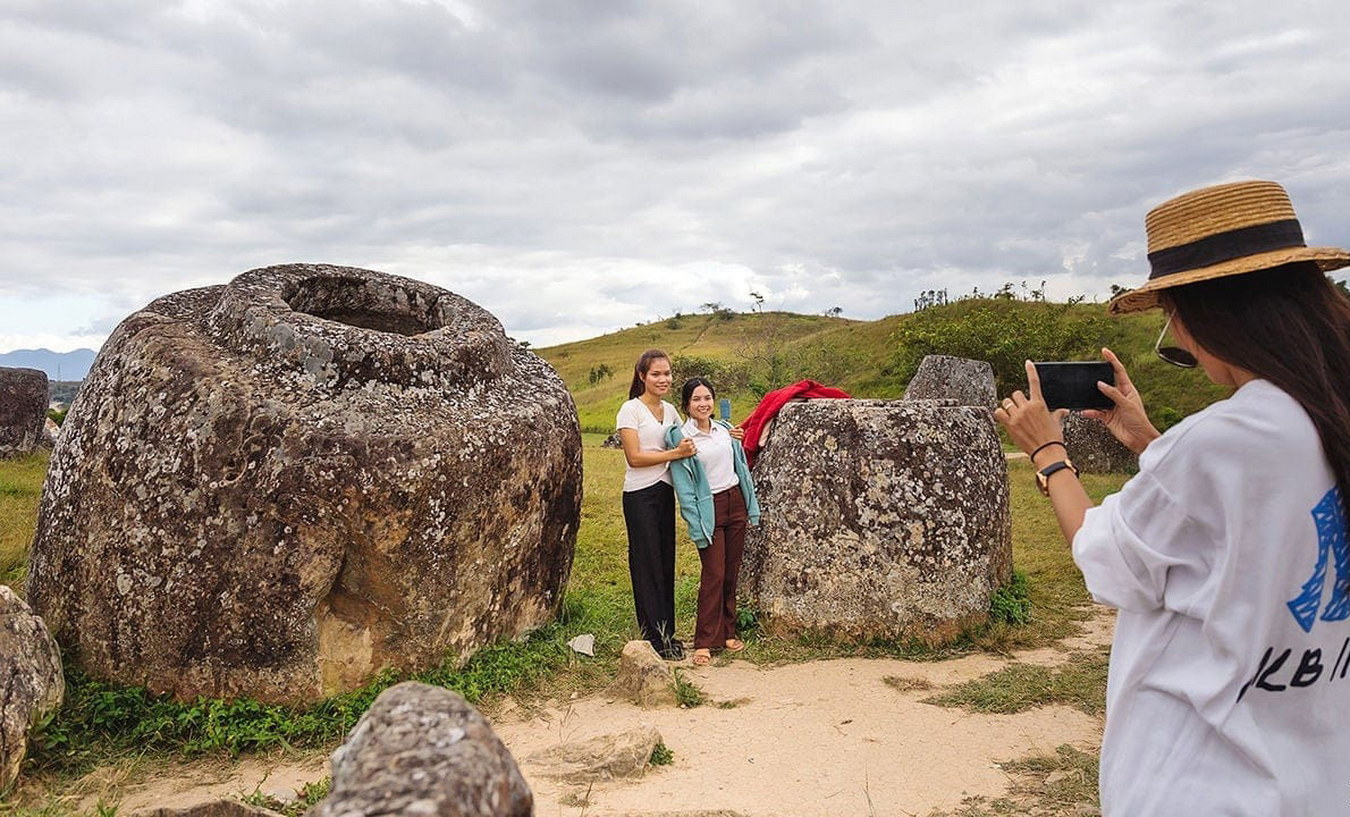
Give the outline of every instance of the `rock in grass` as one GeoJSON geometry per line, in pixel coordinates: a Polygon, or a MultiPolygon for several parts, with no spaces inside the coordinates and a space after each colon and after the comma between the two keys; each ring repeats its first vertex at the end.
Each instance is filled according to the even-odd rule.
{"type": "Polygon", "coordinates": [[[629,699],[643,707],[673,706],[678,704],[674,686],[674,672],[660,656],[647,640],[634,640],[624,644],[618,674],[610,689],[615,694],[629,699]]]}
{"type": "Polygon", "coordinates": [[[786,405],[778,416],[775,443],[763,452],[753,469],[762,511],[761,524],[748,530],[742,586],[757,605],[769,630],[790,634],[815,633],[846,642],[913,639],[936,645],[951,642],[966,626],[986,621],[993,593],[1011,579],[1011,526],[1006,464],[988,408],[952,405],[943,401],[813,400],[786,405]]]}
{"type": "Polygon", "coordinates": [[[43,441],[44,424],[48,404],[48,378],[43,371],[26,368],[0,367],[0,458],[21,457],[32,453],[43,441]]]}
{"type": "Polygon", "coordinates": [[[923,358],[915,374],[906,388],[904,400],[955,400],[958,404],[991,408],[996,405],[997,397],[994,373],[990,362],[942,355],[928,355],[923,358]]]}
{"type": "Polygon", "coordinates": [[[533,754],[524,761],[538,774],[567,782],[582,784],[625,778],[639,777],[644,774],[653,752],[662,741],[660,733],[653,726],[639,726],[624,732],[598,736],[584,741],[559,745],[533,754]]]}
{"type": "Polygon", "coordinates": [[[60,707],[65,689],[59,650],[44,623],[8,586],[0,585],[0,793],[6,791],[17,777],[26,753],[28,737],[32,729],[60,707]]]}
{"type": "Polygon", "coordinates": [[[353,817],[357,815],[422,815],[426,817],[526,817],[533,814],[533,796],[510,753],[481,714],[458,694],[445,689],[414,682],[403,682],[382,693],[349,734],[345,743],[332,756],[332,783],[329,795],[309,812],[314,817],[353,817]]]}
{"type": "Polygon", "coordinates": [[[122,322],[102,349],[61,431],[43,493],[29,572],[30,602],[90,674],[184,698],[248,696],[268,702],[303,703],[362,685],[384,668],[418,671],[536,628],[556,616],[570,569],[581,507],[581,439],[573,401],[560,378],[545,361],[508,339],[492,314],[451,292],[418,281],[352,268],[292,264],[247,272],[223,286],[181,292],[158,299],[122,322]]]}

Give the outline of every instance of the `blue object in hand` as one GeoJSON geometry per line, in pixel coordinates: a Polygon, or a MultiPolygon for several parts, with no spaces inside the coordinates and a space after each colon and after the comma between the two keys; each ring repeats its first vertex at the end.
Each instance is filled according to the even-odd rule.
{"type": "Polygon", "coordinates": [[[731,412],[731,403],[730,399],[724,398],[719,399],[719,417],[723,420],[730,420],[731,412]]]}

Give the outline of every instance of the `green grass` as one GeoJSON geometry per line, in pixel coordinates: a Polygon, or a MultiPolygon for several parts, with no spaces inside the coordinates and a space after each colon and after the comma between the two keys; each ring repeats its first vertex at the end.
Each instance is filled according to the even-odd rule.
{"type": "Polygon", "coordinates": [[[1047,705],[1058,704],[1071,706],[1090,715],[1099,715],[1105,712],[1105,687],[1108,659],[1106,650],[1094,652],[1080,652],[1067,656],[1065,662],[1055,668],[1014,662],[991,674],[959,685],[923,700],[927,703],[987,714],[1012,714],[1047,705]]]}
{"type": "Polygon", "coordinates": [[[22,595],[27,563],[27,555],[35,526],[42,484],[48,465],[49,455],[44,451],[20,459],[0,460],[0,584],[9,585],[22,595]]]}
{"type": "Polygon", "coordinates": [[[956,811],[934,810],[927,817],[994,817],[998,815],[1018,815],[1022,817],[1055,817],[1059,815],[1098,815],[1098,759],[1096,755],[1065,745],[1060,745],[1050,754],[1035,754],[997,764],[1012,780],[1008,796],[993,799],[981,796],[966,797],[956,811]]]}

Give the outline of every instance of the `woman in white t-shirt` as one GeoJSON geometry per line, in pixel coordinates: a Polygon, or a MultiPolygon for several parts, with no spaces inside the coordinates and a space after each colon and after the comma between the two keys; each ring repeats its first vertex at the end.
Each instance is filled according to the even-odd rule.
{"type": "Polygon", "coordinates": [[[695,454],[694,444],[687,439],[673,449],[666,449],[665,430],[680,423],[676,408],[664,399],[672,384],[672,368],[667,354],[654,348],[643,353],[637,360],[627,402],[618,411],[616,423],[626,460],[623,500],[623,509],[628,538],[628,558],[637,618],[642,635],[667,660],[681,660],[684,656],[683,643],[674,637],[675,503],[668,463],[695,454]]]}
{"type": "Polygon", "coordinates": [[[1109,411],[1084,413],[1104,421],[1118,439],[1140,454],[1139,474],[1094,508],[1066,454],[1058,415],[1045,406],[1035,368],[1027,362],[1030,396],[1015,391],[994,413],[1020,448],[1029,453],[1093,599],[1118,609],[1107,687],[1107,718],[1099,768],[1103,817],[1196,814],[1302,817],[1350,813],[1350,676],[1350,553],[1346,525],[1350,480],[1350,302],[1324,273],[1350,264],[1347,250],[1306,246],[1288,194],[1274,182],[1253,181],[1208,187],[1165,202],[1147,215],[1151,280],[1110,302],[1116,314],[1161,306],[1167,317],[1155,348],[1164,361],[1202,369],[1210,379],[1236,392],[1159,435],[1145,414],[1140,397],[1116,355],[1103,351],[1115,371],[1116,386],[1097,385],[1116,405],[1109,411]],[[1169,325],[1180,347],[1161,346],[1169,325]]]}

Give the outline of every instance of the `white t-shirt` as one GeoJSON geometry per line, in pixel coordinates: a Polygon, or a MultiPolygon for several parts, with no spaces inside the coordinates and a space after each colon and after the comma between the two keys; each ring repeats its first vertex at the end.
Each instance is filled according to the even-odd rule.
{"type": "Polygon", "coordinates": [[[1284,817],[1350,815],[1350,551],[1335,481],[1310,418],[1291,397],[1265,380],[1255,380],[1156,439],[1140,458],[1140,472],[1119,492],[1088,512],[1072,550],[1094,600],[1119,609],[1107,688],[1107,721],[1101,756],[1101,799],[1104,817],[1164,815],[1252,815],[1284,817]]]}
{"type": "MultiPolygon", "coordinates": [[[[628,428],[637,430],[640,451],[657,452],[666,450],[665,439],[666,429],[679,423],[679,417],[674,405],[662,400],[663,420],[659,422],[649,409],[636,397],[624,403],[616,415],[616,429],[628,428]]],[[[649,487],[659,481],[671,483],[668,472],[669,464],[664,462],[656,465],[640,467],[626,466],[623,491],[628,492],[649,487]]]]}
{"type": "Polygon", "coordinates": [[[681,430],[685,437],[692,439],[697,449],[697,457],[704,470],[711,493],[715,494],[733,487],[739,486],[739,479],[735,471],[732,447],[732,439],[728,430],[716,422],[712,422],[710,431],[705,433],[700,430],[696,420],[691,417],[682,425],[681,430]]]}

